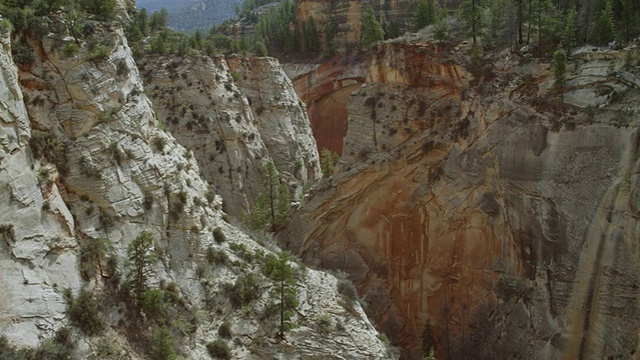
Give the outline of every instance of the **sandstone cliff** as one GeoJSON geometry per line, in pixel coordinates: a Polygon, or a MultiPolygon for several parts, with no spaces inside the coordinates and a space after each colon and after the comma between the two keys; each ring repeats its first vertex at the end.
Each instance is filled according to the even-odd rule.
{"type": "Polygon", "coordinates": [[[618,52],[583,49],[572,55],[564,106],[552,90],[553,77],[546,62],[527,61],[511,53],[496,54],[484,61],[493,65],[487,77],[474,77],[468,69],[464,45],[444,48],[416,38],[378,45],[368,66],[366,81],[347,100],[348,126],[340,163],[341,171],[316,188],[282,239],[315,266],[345,270],[355,280],[368,312],[379,328],[404,349],[405,358],[421,359],[421,336],[426,327],[434,334],[437,358],[471,358],[632,358],[636,353],[640,315],[638,308],[638,188],[638,78],[632,72],[639,57],[635,48],[618,52]]]}
{"type": "MultiPolygon", "coordinates": [[[[2,33],[0,55],[0,116],[1,120],[0,183],[0,236],[0,335],[12,344],[29,347],[50,345],[55,332],[71,323],[66,295],[77,296],[82,291],[89,291],[100,304],[105,330],[90,338],[77,329],[63,334],[71,334],[73,358],[106,358],[111,357],[146,358],[152,346],[149,320],[128,318],[125,284],[119,281],[130,269],[126,248],[143,229],[152,232],[155,252],[161,259],[150,274],[150,284],[173,294],[172,311],[181,315],[170,322],[170,334],[181,358],[208,359],[207,344],[219,337],[219,327],[227,320],[235,340],[228,343],[235,358],[258,359],[289,354],[301,359],[388,358],[387,350],[358,304],[347,301],[336,290],[338,282],[335,277],[296,265],[299,307],[293,317],[298,327],[288,333],[285,341],[272,343],[275,320],[264,314],[270,305],[269,288],[273,286],[260,271],[260,264],[270,252],[223,219],[222,200],[203,179],[195,153],[182,147],[156,118],[120,24],[91,22],[92,33],[79,40],[53,33],[41,38],[26,38],[31,62],[22,62],[19,70],[12,61],[10,34],[2,33]],[[241,308],[232,306],[228,290],[249,276],[257,286],[251,301],[241,308]],[[103,237],[109,245],[108,261],[87,262],[81,253],[87,244],[103,237]],[[78,45],[77,51],[58,51],[70,42],[78,45]],[[327,340],[322,334],[330,329],[332,336],[327,340]]],[[[230,74],[209,62],[202,66],[202,82],[217,72],[226,77],[230,74]]],[[[298,174],[300,180],[318,168],[312,154],[298,174]]],[[[300,123],[304,121],[299,112],[289,115],[300,123]]],[[[295,123],[299,132],[305,126],[295,123]]],[[[297,156],[296,147],[289,154],[297,156]]]]}
{"type": "Polygon", "coordinates": [[[274,59],[266,58],[214,58],[195,56],[179,57],[148,57],[142,60],[140,66],[146,81],[145,90],[153,100],[153,107],[159,119],[184,147],[190,150],[198,162],[204,177],[225,200],[225,210],[234,215],[239,216],[253,205],[258,194],[263,191],[260,169],[266,162],[273,162],[292,187],[296,198],[300,197],[305,184],[312,183],[321,176],[318,154],[304,106],[299,100],[290,82],[274,59]]]}

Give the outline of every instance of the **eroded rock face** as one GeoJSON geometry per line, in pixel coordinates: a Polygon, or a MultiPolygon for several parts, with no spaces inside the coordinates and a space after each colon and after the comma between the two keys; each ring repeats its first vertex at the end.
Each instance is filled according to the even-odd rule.
{"type": "MultiPolygon", "coordinates": [[[[68,288],[75,297],[82,289],[90,292],[99,303],[106,329],[98,335],[89,337],[73,326],[71,339],[80,345],[73,350],[73,358],[93,358],[105,341],[118,355],[138,360],[150,355],[141,350],[140,337],[152,338],[154,325],[141,317],[129,319],[125,310],[130,305],[109,289],[127,286],[124,279],[131,268],[126,248],[141,231],[150,231],[154,239],[153,251],[161,255],[158,264],[148,270],[149,286],[157,289],[169,283],[182,308],[190,316],[171,326],[171,338],[181,338],[178,351],[186,359],[210,358],[206,344],[219,337],[219,326],[226,320],[237,340],[228,343],[235,359],[263,359],[289,352],[303,359],[341,358],[343,353],[358,358],[386,359],[389,353],[358,303],[347,302],[337,291],[336,277],[290,264],[297,269],[299,311],[291,318],[300,328],[287,333],[287,341],[272,343],[276,319],[267,312],[274,304],[268,290],[274,286],[261,267],[269,251],[223,219],[222,198],[212,191],[201,175],[195,156],[161,128],[119,24],[90,22],[94,33],[79,41],[79,51],[67,53],[55,51],[76,40],[55,34],[28,41],[35,60],[18,70],[11,59],[9,34],[2,34],[0,56],[0,208],[0,334],[15,345],[34,347],[51,338],[55,331],[70,324],[64,293],[68,288]],[[231,305],[229,290],[240,277],[252,276],[257,283],[253,300],[241,308],[231,305]],[[80,256],[84,244],[94,239],[105,238],[112,249],[106,257],[116,260],[114,267],[106,266],[107,259],[90,264],[80,256]],[[98,41],[108,50],[95,57],[90,45],[98,41]],[[97,268],[93,277],[80,272],[81,266],[97,268]],[[336,331],[329,342],[323,341],[322,332],[330,329],[336,331]],[[318,318],[330,318],[322,328],[318,318]],[[139,320],[144,325],[128,323],[139,320]],[[134,327],[136,334],[126,334],[134,327]]],[[[317,157],[310,160],[306,170],[317,168],[317,157]]],[[[203,69],[215,68],[215,64],[206,63],[203,69]]]]}
{"type": "Polygon", "coordinates": [[[407,359],[421,359],[422,332],[428,326],[434,335],[438,358],[505,358],[573,358],[630,357],[636,352],[640,313],[635,303],[640,291],[635,285],[640,269],[637,259],[638,155],[637,89],[631,80],[636,77],[623,69],[625,52],[581,52],[574,55],[565,98],[571,104],[563,105],[549,93],[553,79],[547,64],[522,64],[500,56],[502,69],[478,85],[454,52],[418,42],[413,44],[380,44],[371,63],[366,83],[348,99],[349,127],[340,164],[342,171],[317,188],[282,239],[295,247],[305,260],[320,267],[344,269],[357,283],[369,315],[394,342],[402,346],[407,359]],[[626,94],[612,104],[612,90],[626,94]],[[611,88],[594,90],[607,83],[611,88]]]}
{"type": "Polygon", "coordinates": [[[260,168],[268,162],[273,162],[295,190],[294,194],[300,197],[304,184],[314,182],[320,175],[318,155],[304,107],[299,101],[289,79],[284,74],[276,60],[269,58],[232,59],[192,56],[183,58],[169,57],[152,57],[142,60],[141,69],[146,81],[146,90],[152,98],[155,112],[180,143],[192,152],[198,161],[204,177],[225,200],[225,210],[234,215],[239,216],[253,205],[263,186],[260,168]]]}
{"type": "Polygon", "coordinates": [[[343,139],[347,131],[347,100],[352,92],[356,91],[364,82],[367,75],[369,58],[365,55],[350,56],[346,55],[337,55],[321,64],[284,64],[287,75],[292,78],[296,92],[307,106],[307,110],[312,130],[319,150],[327,149],[338,154],[342,154],[343,144],[343,139]]]}

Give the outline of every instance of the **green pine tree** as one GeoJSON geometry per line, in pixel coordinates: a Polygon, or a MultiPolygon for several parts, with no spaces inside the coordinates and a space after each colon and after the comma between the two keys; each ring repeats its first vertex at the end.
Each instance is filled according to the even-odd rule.
{"type": "Polygon", "coordinates": [[[269,224],[272,230],[281,225],[287,218],[290,205],[290,198],[288,188],[280,179],[279,174],[274,164],[270,162],[263,166],[261,170],[263,182],[263,190],[258,196],[248,219],[250,227],[255,230],[264,230],[269,224]]]}
{"type": "Polygon", "coordinates": [[[592,36],[593,41],[597,44],[603,45],[608,43],[614,40],[615,36],[615,32],[614,19],[612,7],[610,0],[606,0],[604,9],[602,9],[593,29],[592,36]]]}
{"type": "Polygon", "coordinates": [[[473,44],[477,44],[477,36],[480,34],[482,26],[482,17],[483,9],[481,4],[481,0],[463,0],[458,9],[458,14],[465,24],[467,29],[471,35],[473,40],[473,44]]]}
{"type": "Polygon", "coordinates": [[[552,67],[554,75],[554,87],[559,93],[561,98],[561,102],[564,103],[564,89],[566,81],[566,62],[567,56],[565,50],[556,50],[554,53],[552,63],[552,67]]]}
{"type": "Polygon", "coordinates": [[[335,167],[339,159],[339,155],[325,148],[321,150],[320,155],[320,160],[323,177],[326,178],[330,177],[334,173],[335,167]]]}
{"type": "Polygon", "coordinates": [[[567,12],[565,18],[565,22],[562,35],[562,42],[565,47],[570,48],[574,47],[576,44],[577,20],[577,16],[578,14],[574,5],[567,12]]]}
{"type": "Polygon", "coordinates": [[[130,264],[130,270],[127,276],[127,280],[137,304],[139,306],[144,294],[147,289],[147,284],[149,276],[151,272],[151,266],[157,262],[157,256],[153,251],[154,239],[152,233],[148,231],[143,231],[127,246],[127,254],[130,264]]]}
{"type": "Polygon", "coordinates": [[[279,330],[276,337],[280,339],[284,339],[284,333],[292,327],[290,320],[294,312],[298,305],[296,283],[296,270],[290,263],[290,256],[286,253],[282,252],[277,255],[279,256],[267,255],[263,268],[264,274],[274,282],[274,286],[270,292],[272,299],[276,301],[276,305],[279,313],[279,330]]]}
{"type": "Polygon", "coordinates": [[[414,31],[418,31],[423,28],[434,23],[436,11],[435,6],[435,0],[421,0],[418,4],[414,13],[413,16],[414,31]]]}
{"type": "Polygon", "coordinates": [[[373,8],[369,4],[365,9],[362,20],[362,24],[361,41],[363,48],[367,50],[371,48],[375,43],[384,39],[384,31],[382,27],[376,18],[373,8]]]}
{"type": "Polygon", "coordinates": [[[434,28],[434,39],[439,42],[444,42],[449,39],[449,35],[448,28],[446,23],[446,19],[448,14],[447,12],[446,3],[442,8],[440,16],[436,17],[434,28]]]}

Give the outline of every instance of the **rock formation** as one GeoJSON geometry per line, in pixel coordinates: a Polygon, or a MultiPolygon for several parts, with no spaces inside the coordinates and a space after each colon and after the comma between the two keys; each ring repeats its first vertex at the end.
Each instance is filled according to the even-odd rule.
{"type": "Polygon", "coordinates": [[[617,52],[580,49],[572,55],[563,105],[553,90],[553,78],[547,63],[526,60],[507,52],[492,54],[485,62],[493,65],[488,72],[471,73],[464,44],[444,47],[417,37],[408,40],[382,43],[373,52],[364,84],[348,98],[348,126],[339,167],[343,170],[316,187],[282,238],[312,266],[345,270],[357,285],[369,316],[404,352],[406,359],[420,359],[424,329],[433,334],[437,358],[574,358],[633,357],[638,346],[638,260],[638,166],[637,76],[630,71],[629,61],[639,61],[636,48],[617,52]]]}
{"type": "MultiPolygon", "coordinates": [[[[273,302],[268,293],[273,285],[263,273],[261,264],[271,252],[226,221],[221,199],[201,176],[195,152],[183,148],[161,125],[144,90],[142,80],[120,25],[87,20],[89,30],[81,40],[52,33],[40,38],[22,37],[21,51],[28,51],[18,70],[11,57],[12,42],[8,33],[2,33],[0,53],[0,144],[0,205],[3,209],[0,222],[0,343],[45,349],[53,342],[71,338],[76,347],[67,349],[76,358],[123,356],[136,359],[147,357],[151,350],[151,313],[138,319],[127,318],[131,305],[124,280],[132,265],[126,249],[142,231],[149,231],[155,241],[151,249],[161,260],[148,272],[150,286],[163,290],[172,310],[169,333],[181,357],[191,359],[209,358],[207,345],[218,337],[221,324],[228,320],[234,342],[228,342],[235,359],[259,359],[294,353],[300,359],[386,358],[390,355],[358,303],[347,300],[338,293],[338,281],[334,276],[292,264],[297,269],[298,307],[293,319],[299,327],[289,332],[283,342],[271,343],[276,321],[267,312],[273,302]],[[99,302],[105,329],[95,337],[83,336],[84,330],[65,330],[73,321],[69,297],[79,297],[84,290],[99,302]],[[233,305],[229,294],[247,277],[253,278],[253,297],[240,308],[233,305]],[[110,249],[105,259],[89,261],[84,256],[86,245],[105,238],[110,249]],[[331,330],[331,339],[325,339],[321,332],[331,330]]],[[[304,119],[292,101],[275,104],[274,113],[293,109],[291,139],[306,146],[304,119]]],[[[204,59],[195,69],[202,70],[200,81],[230,74],[220,64],[204,59]]],[[[227,114],[222,108],[209,112],[216,115],[249,114],[247,99],[233,100],[227,114]]],[[[302,181],[317,175],[317,159],[312,153],[296,175],[302,181]]],[[[272,158],[284,161],[285,156],[299,156],[301,147],[292,146],[289,153],[277,147],[272,158]]],[[[286,90],[288,84],[275,76],[272,84],[286,90]]],[[[251,136],[246,127],[235,133],[251,136]]],[[[265,60],[269,69],[278,69],[270,60],[265,60]]],[[[288,171],[295,162],[292,158],[284,167],[288,171]]],[[[210,142],[224,137],[216,132],[210,142]]],[[[200,105],[198,97],[188,107],[200,105]]]]}
{"type": "Polygon", "coordinates": [[[292,186],[296,197],[300,197],[305,184],[312,183],[321,176],[318,154],[303,104],[299,102],[291,83],[274,59],[266,58],[214,58],[195,56],[173,57],[147,57],[141,61],[140,66],[146,81],[146,91],[153,100],[153,107],[159,119],[184,147],[190,150],[198,161],[204,177],[225,201],[225,210],[238,217],[253,205],[258,194],[263,191],[260,170],[265,163],[272,161],[292,186]]]}

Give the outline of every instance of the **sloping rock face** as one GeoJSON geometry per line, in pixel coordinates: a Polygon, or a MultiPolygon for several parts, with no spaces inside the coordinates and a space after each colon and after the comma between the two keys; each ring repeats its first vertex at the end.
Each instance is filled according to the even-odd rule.
{"type": "Polygon", "coordinates": [[[106,330],[95,336],[86,336],[74,326],[69,335],[76,345],[72,358],[105,358],[109,355],[136,359],[149,358],[153,323],[141,317],[127,319],[131,298],[111,293],[113,287],[127,287],[123,279],[131,268],[126,248],[144,229],[154,236],[153,250],[161,260],[147,271],[150,287],[159,288],[169,283],[186,317],[173,320],[169,330],[181,359],[209,359],[207,344],[218,338],[220,325],[227,320],[236,339],[228,344],[234,357],[240,359],[264,359],[290,353],[301,359],[340,359],[344,357],[386,359],[390,354],[357,302],[349,302],[337,292],[337,278],[290,263],[297,270],[298,310],[291,318],[299,327],[287,333],[285,342],[273,343],[277,320],[265,314],[274,302],[269,293],[274,284],[261,269],[266,256],[272,253],[223,219],[222,200],[202,178],[195,156],[160,127],[119,23],[88,22],[94,31],[79,41],[56,34],[27,39],[32,62],[22,62],[19,70],[12,61],[10,36],[2,33],[0,55],[0,152],[0,270],[0,335],[18,346],[35,347],[49,340],[58,329],[70,325],[65,288],[75,297],[82,290],[90,292],[98,303],[106,330]],[[256,285],[252,300],[240,308],[233,306],[228,293],[241,278],[251,277],[256,285]],[[111,249],[105,260],[91,263],[81,257],[84,245],[97,238],[106,239],[111,249]],[[57,52],[71,42],[80,45],[76,52],[57,52]],[[331,341],[325,342],[321,333],[333,329],[331,341]],[[94,268],[95,276],[86,275],[79,269],[94,268]],[[107,343],[110,353],[100,355],[107,343]]]}
{"type": "Polygon", "coordinates": [[[268,58],[232,59],[192,56],[183,58],[171,57],[151,57],[143,59],[140,65],[146,83],[145,90],[153,100],[153,107],[161,122],[165,124],[181,145],[190,150],[198,161],[204,177],[225,200],[225,210],[231,214],[239,216],[250,208],[263,186],[260,168],[268,162],[273,162],[294,189],[294,194],[299,198],[306,183],[313,183],[320,175],[319,158],[306,114],[290,82],[274,59],[268,58]]]}
{"type": "Polygon", "coordinates": [[[554,80],[547,63],[525,63],[505,53],[485,61],[498,64],[489,78],[473,79],[457,51],[419,42],[378,45],[365,84],[348,99],[349,127],[340,164],[342,170],[316,188],[282,239],[297,249],[305,261],[320,267],[345,270],[357,284],[370,318],[400,347],[406,359],[421,359],[422,333],[433,333],[437,358],[574,358],[633,357],[637,349],[640,320],[638,277],[639,142],[636,76],[625,67],[625,58],[638,59],[636,50],[617,52],[580,51],[572,55],[564,106],[550,92],[554,80]]]}

